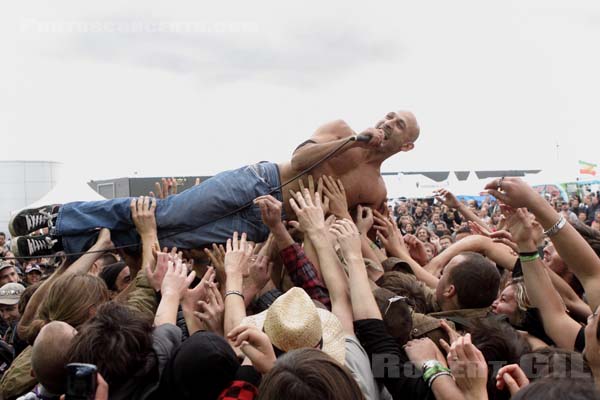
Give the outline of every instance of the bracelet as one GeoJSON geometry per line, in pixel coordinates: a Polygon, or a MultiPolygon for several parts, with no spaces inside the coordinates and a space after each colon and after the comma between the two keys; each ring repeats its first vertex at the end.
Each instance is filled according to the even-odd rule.
{"type": "Polygon", "coordinates": [[[531,252],[519,252],[519,257],[523,256],[525,257],[532,256],[539,255],[539,252],[537,251],[533,251],[531,252]]]}
{"type": "Polygon", "coordinates": [[[427,382],[428,385],[431,389],[432,383],[433,385],[434,380],[441,376],[445,375],[448,376],[453,377],[450,371],[441,371],[430,377],[430,378],[427,382]]]}
{"type": "Polygon", "coordinates": [[[519,258],[522,264],[523,263],[528,262],[532,262],[538,259],[540,259],[540,257],[539,253],[536,252],[535,254],[531,255],[521,255],[524,253],[520,253],[519,256],[519,258]]]}
{"type": "Polygon", "coordinates": [[[431,377],[441,372],[446,372],[450,373],[450,369],[448,368],[443,366],[440,362],[436,361],[429,361],[423,364],[423,378],[427,383],[431,378],[431,377]]]}
{"type": "Polygon", "coordinates": [[[544,234],[548,237],[554,236],[556,234],[565,226],[567,222],[563,215],[560,215],[559,219],[558,220],[552,227],[545,231],[544,230],[544,234]]]}
{"type": "Polygon", "coordinates": [[[242,292],[235,290],[228,290],[225,292],[224,299],[228,296],[231,295],[235,295],[240,296],[245,302],[245,298],[242,292]]]}

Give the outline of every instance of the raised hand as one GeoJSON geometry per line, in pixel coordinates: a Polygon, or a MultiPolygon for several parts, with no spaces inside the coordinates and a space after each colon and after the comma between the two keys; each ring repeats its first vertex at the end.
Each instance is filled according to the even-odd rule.
{"type": "Polygon", "coordinates": [[[442,365],[446,366],[446,361],[442,353],[433,341],[427,337],[422,339],[417,339],[409,341],[404,347],[407,355],[412,362],[419,368],[428,360],[438,360],[442,365]]]}
{"type": "Polygon", "coordinates": [[[375,228],[377,232],[377,237],[382,243],[389,254],[399,257],[407,250],[401,233],[397,225],[374,209],[373,214],[374,214],[375,228]]]}
{"type": "Polygon", "coordinates": [[[446,189],[440,189],[434,192],[435,197],[437,200],[445,205],[450,208],[455,209],[459,208],[460,204],[460,203],[456,197],[453,193],[446,189]]]}
{"type": "Polygon", "coordinates": [[[364,207],[361,205],[357,205],[357,211],[356,224],[359,231],[362,235],[366,235],[371,229],[374,223],[374,219],[373,210],[369,207],[364,207]]]}
{"type": "Polygon", "coordinates": [[[321,206],[321,198],[313,193],[311,194],[308,189],[305,189],[301,192],[296,192],[290,191],[292,197],[290,200],[290,205],[296,214],[301,230],[308,233],[323,230],[325,226],[324,217],[324,212],[321,206]]]}
{"type": "MultiPolygon", "coordinates": [[[[152,197],[157,197],[160,199],[164,199],[170,195],[177,194],[177,189],[178,183],[175,178],[162,178],[161,183],[155,181],[155,186],[156,194],[152,191],[148,194],[152,197]]],[[[196,179],[197,184],[199,184],[199,178],[196,179]]]]}
{"type": "Polygon", "coordinates": [[[266,255],[260,254],[255,256],[250,259],[249,272],[248,276],[244,282],[244,287],[249,285],[255,288],[258,293],[264,288],[271,278],[271,274],[273,266],[274,265],[266,255]]]}
{"type": "Polygon", "coordinates": [[[191,311],[195,310],[195,308],[199,301],[204,300],[207,298],[208,293],[210,285],[214,284],[214,282],[216,275],[215,269],[213,267],[209,267],[200,282],[193,288],[189,288],[185,291],[183,299],[181,304],[183,308],[191,311]]]}
{"type": "Polygon", "coordinates": [[[507,226],[513,240],[522,251],[536,251],[537,247],[537,243],[535,241],[533,223],[533,217],[529,215],[525,208],[521,208],[514,210],[506,210],[507,216],[507,226]]]}
{"type": "Polygon", "coordinates": [[[329,176],[325,175],[321,178],[324,184],[323,191],[329,200],[329,211],[337,217],[341,219],[346,218],[351,219],[348,209],[348,204],[345,190],[340,179],[335,180],[329,176]]]}
{"type": "Polygon", "coordinates": [[[428,262],[428,258],[424,243],[419,240],[416,236],[408,234],[404,236],[404,242],[408,248],[410,256],[422,266],[426,265],[428,262]]]}
{"type": "Polygon", "coordinates": [[[346,261],[353,259],[362,259],[360,234],[355,224],[349,219],[337,220],[331,227],[330,231],[336,238],[346,261]]]}
{"type": "Polygon", "coordinates": [[[261,215],[263,223],[272,231],[276,229],[282,222],[281,215],[282,217],[282,203],[271,195],[267,195],[265,196],[261,196],[255,199],[253,203],[258,204],[261,211],[261,215]]]}
{"type": "Polygon", "coordinates": [[[227,275],[236,274],[240,274],[243,276],[248,274],[248,263],[253,251],[253,245],[247,242],[247,238],[246,233],[242,233],[240,241],[238,238],[238,232],[234,232],[233,238],[227,240],[226,248],[226,252],[224,260],[224,268],[227,275]]]}
{"type": "Polygon", "coordinates": [[[446,349],[448,353],[447,357],[449,366],[452,371],[456,383],[459,388],[468,399],[480,399],[482,395],[487,393],[486,387],[488,374],[487,363],[481,351],[474,346],[471,341],[471,335],[467,333],[466,335],[455,340],[450,347],[446,349]]]}
{"type": "Polygon", "coordinates": [[[517,208],[526,207],[530,209],[534,208],[538,204],[545,201],[534,189],[525,182],[519,178],[511,177],[501,178],[495,179],[486,185],[487,192],[495,197],[503,203],[516,209],[517,208]]]}
{"type": "Polygon", "coordinates": [[[518,364],[511,364],[503,367],[498,371],[496,378],[496,387],[500,390],[508,389],[512,397],[520,390],[524,387],[528,385],[530,382],[523,370],[522,370],[518,364]]]}
{"type": "Polygon", "coordinates": [[[165,252],[156,252],[156,264],[153,269],[150,264],[146,265],[146,272],[147,278],[151,286],[157,291],[161,290],[162,283],[165,276],[168,270],[169,262],[169,255],[165,252]]]}
{"type": "Polygon", "coordinates": [[[228,339],[232,341],[235,347],[239,347],[252,363],[255,369],[262,374],[268,373],[274,366],[276,358],[272,345],[269,338],[266,334],[255,327],[245,326],[242,325],[235,328],[227,335],[228,339]]]}
{"type": "Polygon", "coordinates": [[[140,236],[144,238],[150,235],[156,235],[157,229],[155,217],[156,203],[156,199],[146,196],[142,196],[131,200],[130,207],[132,219],[140,236]]]}
{"type": "Polygon", "coordinates": [[[195,273],[193,270],[188,276],[187,269],[181,260],[182,259],[178,259],[173,262],[169,260],[167,271],[163,279],[161,286],[161,293],[164,298],[170,295],[177,295],[179,299],[183,299],[184,296],[191,283],[195,277],[195,273]]]}
{"type": "Polygon", "coordinates": [[[217,287],[214,283],[208,284],[206,300],[200,300],[197,302],[198,306],[198,310],[193,313],[204,325],[206,329],[219,335],[224,336],[224,312],[225,308],[223,299],[221,294],[217,287]]]}

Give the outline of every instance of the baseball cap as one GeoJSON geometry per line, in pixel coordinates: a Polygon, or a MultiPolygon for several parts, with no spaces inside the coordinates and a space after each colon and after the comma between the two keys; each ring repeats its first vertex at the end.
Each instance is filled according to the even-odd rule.
{"type": "Polygon", "coordinates": [[[7,283],[0,288],[0,304],[5,305],[14,305],[18,303],[21,295],[25,289],[24,286],[18,283],[7,283]]]}
{"type": "Polygon", "coordinates": [[[0,264],[0,271],[1,271],[6,268],[11,267],[15,267],[12,263],[6,262],[4,262],[0,264]]]}
{"type": "Polygon", "coordinates": [[[28,266],[27,266],[25,270],[25,274],[29,274],[31,272],[37,271],[41,273],[42,273],[42,271],[39,265],[33,264],[28,266]]]}

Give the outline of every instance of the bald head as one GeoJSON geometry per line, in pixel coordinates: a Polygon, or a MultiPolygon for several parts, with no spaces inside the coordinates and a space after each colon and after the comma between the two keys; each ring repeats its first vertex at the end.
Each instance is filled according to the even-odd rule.
{"type": "Polygon", "coordinates": [[[71,342],[77,332],[73,327],[66,323],[61,321],[52,321],[42,328],[34,343],[32,351],[31,361],[33,373],[37,379],[48,391],[58,394],[63,393],[66,377],[65,367],[71,342]]]}

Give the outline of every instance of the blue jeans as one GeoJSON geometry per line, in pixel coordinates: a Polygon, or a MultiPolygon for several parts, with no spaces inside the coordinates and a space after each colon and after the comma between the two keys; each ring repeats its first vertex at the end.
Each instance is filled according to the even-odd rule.
{"type": "MultiPolygon", "coordinates": [[[[165,199],[157,199],[156,218],[159,239],[161,246],[189,249],[204,247],[213,243],[225,243],[232,235],[234,231],[246,232],[250,241],[260,242],[266,240],[270,230],[262,223],[260,209],[254,204],[232,215],[222,217],[250,202],[257,197],[268,194],[280,185],[279,167],[273,163],[262,162],[234,170],[220,173],[196,186],[165,199]]],[[[98,233],[97,228],[107,228],[111,230],[111,237],[115,246],[138,244],[139,238],[132,220],[130,209],[131,198],[118,198],[104,201],[66,203],[60,208],[53,234],[61,237],[64,250],[68,253],[76,253],[84,251],[93,244],[98,233]]],[[[271,194],[279,200],[283,201],[281,188],[271,194]]]]}

